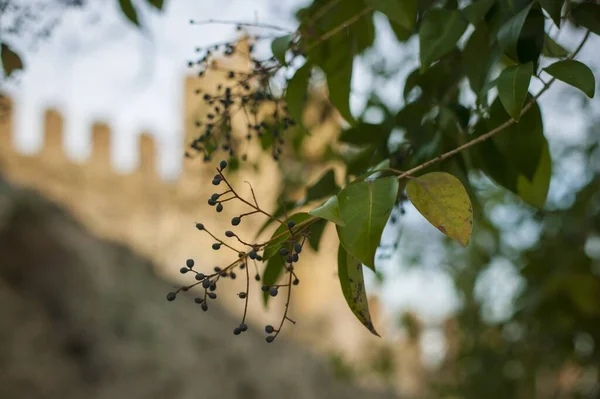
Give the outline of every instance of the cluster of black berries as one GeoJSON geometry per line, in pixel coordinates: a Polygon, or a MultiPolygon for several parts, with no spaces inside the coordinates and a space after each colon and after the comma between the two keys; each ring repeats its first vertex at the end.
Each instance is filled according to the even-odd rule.
{"type": "MultiPolygon", "coordinates": [[[[287,107],[281,99],[273,94],[271,88],[271,78],[283,67],[273,56],[262,61],[254,56],[254,44],[249,44],[248,51],[241,54],[249,60],[252,66],[248,71],[240,71],[222,67],[215,60],[219,57],[228,57],[244,52],[233,43],[228,42],[211,46],[207,48],[197,48],[198,60],[188,62],[188,67],[200,69],[197,73],[199,77],[204,77],[208,71],[222,73],[228,82],[218,84],[212,92],[197,89],[195,93],[200,96],[209,110],[204,119],[195,121],[195,125],[199,133],[190,145],[190,151],[186,152],[186,156],[201,155],[206,163],[210,161],[215,151],[221,150],[233,157],[238,155],[240,144],[233,138],[232,117],[238,114],[245,118],[247,130],[245,136],[247,142],[256,139],[265,147],[271,146],[273,159],[278,160],[283,150],[285,132],[296,123],[289,115],[287,107]],[[272,109],[269,115],[265,115],[261,110],[272,109]]],[[[254,41],[270,38],[273,36],[253,36],[254,41]]],[[[247,160],[247,154],[241,154],[241,160],[247,160]]]]}
{"type": "MultiPolygon", "coordinates": [[[[221,278],[237,279],[236,271],[242,271],[246,278],[246,290],[237,293],[239,298],[245,300],[244,313],[241,323],[234,330],[234,334],[238,335],[248,329],[246,322],[250,278],[249,263],[254,265],[256,281],[261,281],[257,262],[264,261],[265,251],[272,242],[271,240],[263,243],[250,243],[245,241],[234,232],[230,230],[225,231],[224,236],[229,239],[235,239],[236,243],[232,244],[224,241],[211,232],[201,223],[197,223],[196,228],[212,237],[215,241],[212,245],[213,250],[219,250],[224,247],[234,252],[237,256],[230,264],[223,268],[216,266],[211,274],[205,274],[194,269],[195,263],[193,259],[188,259],[185,266],[180,269],[181,274],[193,274],[195,283],[181,287],[176,291],[167,294],[167,300],[172,301],[177,297],[178,293],[187,291],[198,286],[204,290],[204,294],[194,299],[195,303],[200,304],[203,311],[208,311],[208,301],[217,298],[217,284],[221,278]],[[244,245],[243,249],[236,248],[236,245],[244,245]]],[[[277,253],[272,255],[281,257],[284,268],[289,277],[287,284],[279,284],[263,285],[263,291],[274,297],[278,295],[279,291],[282,287],[287,288],[287,299],[283,316],[279,328],[275,329],[271,326],[267,326],[266,330],[269,335],[266,340],[271,343],[279,333],[285,321],[296,323],[287,316],[291,295],[292,286],[298,285],[299,281],[294,271],[294,264],[298,262],[304,244],[310,233],[308,229],[309,222],[299,227],[292,221],[284,222],[267,213],[259,207],[253,188],[250,184],[253,202],[249,201],[238,195],[223,173],[228,165],[223,159],[220,163],[213,181],[214,186],[225,185],[225,191],[211,195],[208,205],[215,206],[218,213],[223,211],[223,203],[232,200],[238,200],[253,210],[235,217],[231,221],[231,225],[238,226],[243,217],[258,213],[278,221],[285,229],[289,237],[285,242],[278,244],[277,253]]]]}

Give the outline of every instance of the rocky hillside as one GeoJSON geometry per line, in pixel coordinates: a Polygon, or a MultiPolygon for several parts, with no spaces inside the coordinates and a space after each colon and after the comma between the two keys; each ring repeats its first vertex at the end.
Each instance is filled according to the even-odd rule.
{"type": "Polygon", "coordinates": [[[240,322],[214,306],[206,314],[190,301],[166,302],[165,295],[173,286],[153,275],[151,264],[122,246],[94,238],[61,209],[29,191],[13,188],[0,179],[0,398],[80,399],[121,398],[218,399],[239,398],[393,398],[392,394],[367,392],[336,380],[323,361],[313,357],[296,344],[282,339],[273,344],[267,344],[261,331],[250,330],[238,337],[232,336],[232,328],[240,322]]]}

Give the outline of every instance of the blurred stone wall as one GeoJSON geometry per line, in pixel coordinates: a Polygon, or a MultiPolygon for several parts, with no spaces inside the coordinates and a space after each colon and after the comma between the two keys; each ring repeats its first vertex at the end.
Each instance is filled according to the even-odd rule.
{"type": "MultiPolygon", "coordinates": [[[[52,109],[45,113],[44,146],[38,154],[24,155],[13,150],[11,113],[0,121],[0,171],[8,181],[33,188],[44,196],[64,206],[88,229],[97,236],[120,243],[153,261],[158,273],[180,283],[189,282],[177,272],[189,256],[195,259],[202,269],[231,262],[231,256],[224,251],[211,251],[209,238],[195,229],[195,222],[202,222],[218,235],[230,228],[229,218],[244,211],[244,207],[229,205],[223,214],[217,214],[206,202],[214,188],[210,183],[214,165],[205,165],[199,160],[185,159],[182,173],[177,180],[170,182],[161,180],[156,169],[157,143],[149,134],[141,134],[139,142],[139,168],[130,174],[118,174],[111,166],[110,141],[114,139],[110,127],[102,122],[91,125],[93,154],[84,162],[71,161],[65,154],[62,127],[65,116],[52,109]]],[[[379,350],[392,350],[398,369],[392,382],[402,392],[413,394],[421,390],[423,372],[420,362],[418,342],[388,342],[374,337],[360,325],[346,306],[337,278],[337,238],[333,226],[328,225],[318,254],[307,251],[297,272],[302,283],[294,290],[291,317],[299,322],[296,326],[287,325],[284,335],[291,336],[323,353],[341,353],[348,361],[368,364],[379,350]]],[[[277,187],[282,178],[273,160],[259,151],[250,155],[259,165],[258,172],[244,167],[231,179],[242,195],[251,195],[244,181],[251,182],[262,207],[271,210],[276,208],[277,187]]],[[[250,321],[260,329],[266,323],[275,324],[281,317],[283,301],[273,300],[268,311],[262,305],[257,284],[251,284],[250,321]]],[[[186,144],[193,133],[193,123],[198,114],[203,112],[194,90],[206,83],[190,76],[185,80],[186,108],[183,116],[186,121],[186,144]]],[[[317,156],[323,149],[323,140],[329,140],[339,132],[338,124],[333,120],[319,127],[306,144],[307,152],[317,156]]],[[[228,295],[220,295],[219,300],[233,315],[241,315],[242,305],[236,295],[245,283],[239,279],[227,283],[228,295]]],[[[263,219],[247,219],[235,231],[250,241],[263,219]]],[[[320,113],[318,105],[307,110],[307,118],[320,113]]],[[[372,302],[377,327],[377,301],[372,302]]],[[[321,171],[316,169],[312,178],[316,179],[321,171]]]]}

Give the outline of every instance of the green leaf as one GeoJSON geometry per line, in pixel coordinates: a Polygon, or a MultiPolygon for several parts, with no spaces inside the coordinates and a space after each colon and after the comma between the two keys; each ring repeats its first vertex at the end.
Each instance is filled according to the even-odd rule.
{"type": "Polygon", "coordinates": [[[365,287],[363,272],[363,267],[360,261],[354,258],[340,245],[338,251],[338,275],[344,297],[350,309],[361,323],[374,335],[379,336],[374,327],[371,319],[365,287]]]}
{"type": "Polygon", "coordinates": [[[547,198],[547,194],[549,189],[552,171],[552,166],[548,143],[544,140],[542,155],[537,169],[531,182],[523,175],[518,175],[516,186],[518,195],[528,204],[538,208],[543,208],[547,198]]]}
{"type": "Polygon", "coordinates": [[[425,15],[420,27],[419,33],[421,71],[423,72],[434,62],[453,50],[459,40],[467,28],[468,24],[462,17],[459,11],[454,10],[436,9],[430,9],[425,15]]]}
{"type": "Polygon", "coordinates": [[[516,47],[516,58],[514,54],[508,53],[512,58],[522,64],[533,62],[534,66],[534,70],[537,70],[538,61],[544,45],[544,39],[546,35],[544,28],[545,28],[545,16],[539,7],[533,7],[528,14],[519,36],[516,47]]]}
{"type": "Polygon", "coordinates": [[[139,27],[141,26],[139,22],[137,11],[132,3],[132,0],[119,0],[119,4],[122,12],[132,23],[139,27]]]}
{"type": "Polygon", "coordinates": [[[335,173],[333,169],[327,170],[315,184],[309,187],[308,187],[305,198],[305,202],[309,202],[311,201],[320,199],[328,196],[335,195],[340,189],[337,185],[335,179],[335,173]]]}
{"type": "Polygon", "coordinates": [[[396,177],[387,177],[371,181],[366,181],[350,184],[343,189],[337,196],[339,205],[340,216],[347,226],[336,226],[340,242],[349,253],[367,266],[374,270],[375,253],[380,242],[382,232],[388,220],[395,203],[398,192],[399,183],[396,177]]]}
{"type": "Polygon", "coordinates": [[[594,97],[596,84],[594,74],[587,65],[575,60],[562,60],[564,61],[559,61],[545,68],[544,71],[557,79],[562,81],[581,90],[590,98],[594,97]]]}
{"type": "Polygon", "coordinates": [[[497,39],[501,49],[508,54],[516,58],[517,50],[517,44],[522,30],[531,8],[531,3],[507,21],[499,30],[497,34],[497,39]]]}
{"type": "Polygon", "coordinates": [[[274,56],[281,65],[287,65],[285,57],[286,53],[290,47],[292,39],[292,35],[287,35],[281,36],[274,39],[271,44],[271,49],[274,56]]]}
{"type": "Polygon", "coordinates": [[[560,27],[561,12],[564,4],[564,0],[538,0],[541,6],[548,14],[554,22],[559,29],[560,27]]]}
{"type": "Polygon", "coordinates": [[[387,16],[389,20],[396,23],[407,30],[411,31],[415,28],[417,13],[417,0],[403,0],[399,1],[389,0],[365,0],[366,4],[376,10],[381,12],[387,16]]]}
{"type": "Polygon", "coordinates": [[[530,82],[533,71],[533,66],[531,62],[526,64],[509,67],[503,70],[497,80],[497,87],[500,100],[508,113],[512,118],[518,121],[520,118],[521,111],[528,92],[530,82]]]}
{"type": "Polygon", "coordinates": [[[22,60],[18,54],[10,47],[4,43],[0,43],[0,57],[2,62],[2,66],[6,77],[10,77],[13,72],[18,70],[22,70],[24,66],[22,60]]]}
{"type": "Polygon", "coordinates": [[[324,204],[308,212],[309,215],[321,218],[332,222],[337,225],[344,226],[346,225],[345,221],[341,218],[339,206],[338,197],[334,195],[327,200],[324,204]]]}
{"type": "Polygon", "coordinates": [[[344,120],[351,125],[356,123],[350,109],[351,84],[353,67],[353,56],[341,53],[337,56],[332,56],[322,67],[327,76],[327,83],[329,99],[336,108],[344,120]]]}
{"type": "Polygon", "coordinates": [[[389,168],[390,168],[390,161],[389,159],[385,159],[373,167],[363,174],[357,177],[353,182],[354,183],[362,181],[366,179],[374,174],[379,172],[384,169],[389,168]]]}
{"type": "Polygon", "coordinates": [[[306,213],[298,213],[293,215],[292,215],[286,220],[284,224],[279,226],[274,233],[271,238],[263,253],[263,259],[268,260],[277,254],[282,245],[291,238],[290,230],[287,225],[288,221],[292,221],[297,225],[292,230],[294,233],[298,231],[302,224],[313,217],[306,213]]]}
{"type": "Polygon", "coordinates": [[[463,59],[466,75],[468,78],[471,89],[476,95],[481,96],[483,88],[490,76],[492,68],[500,58],[501,52],[498,46],[492,43],[490,35],[489,29],[485,23],[481,23],[476,28],[466,43],[463,53],[463,59]]]}
{"type": "Polygon", "coordinates": [[[462,11],[463,15],[467,18],[468,21],[474,25],[477,25],[484,17],[496,0],[479,0],[466,7],[462,11]]]}
{"type": "Polygon", "coordinates": [[[467,192],[460,180],[451,174],[443,172],[432,172],[411,180],[405,185],[408,198],[418,211],[436,228],[451,238],[457,241],[464,247],[468,245],[472,231],[473,215],[471,202],[467,192]]]}
{"type": "Polygon", "coordinates": [[[549,36],[545,34],[544,45],[542,52],[543,55],[550,58],[562,58],[568,56],[569,52],[549,36]]]}
{"type": "Polygon", "coordinates": [[[370,144],[384,140],[386,141],[391,131],[380,124],[371,124],[363,122],[349,129],[343,131],[338,139],[342,142],[357,145],[363,145],[370,144]]]}
{"type": "MultiPolygon", "coordinates": [[[[282,257],[278,254],[270,258],[267,263],[261,279],[262,284],[268,286],[276,284],[281,275],[283,271],[284,265],[284,261],[282,257]]],[[[262,292],[263,296],[263,302],[265,306],[266,306],[270,297],[269,292],[262,292]]]]}
{"type": "Polygon", "coordinates": [[[147,0],[148,3],[152,6],[161,11],[164,5],[164,0],[147,0]]]}
{"type": "Polygon", "coordinates": [[[304,110],[307,102],[309,82],[311,76],[312,68],[310,64],[307,63],[297,70],[292,78],[288,81],[285,95],[285,99],[288,109],[290,115],[299,125],[303,125],[303,120],[304,110]]]}
{"type": "MultiPolygon", "coordinates": [[[[492,140],[504,158],[516,167],[517,171],[531,181],[538,167],[542,155],[544,142],[542,116],[537,102],[534,102],[532,107],[523,115],[518,123],[513,124],[506,128],[501,132],[493,136],[492,140]]],[[[490,109],[490,119],[486,120],[487,131],[492,130],[507,121],[510,117],[505,110],[499,99],[495,100],[490,109]]]]}
{"type": "Polygon", "coordinates": [[[571,16],[576,23],[586,28],[595,34],[600,35],[600,5],[586,2],[581,4],[573,5],[571,12],[571,16]]]}

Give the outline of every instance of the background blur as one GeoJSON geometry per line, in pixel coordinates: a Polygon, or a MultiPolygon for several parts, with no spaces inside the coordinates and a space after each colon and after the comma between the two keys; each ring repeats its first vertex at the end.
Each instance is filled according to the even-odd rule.
{"type": "MultiPolygon", "coordinates": [[[[291,0],[215,1],[169,0],[162,12],[139,7],[145,30],[134,28],[120,12],[115,1],[23,0],[24,15],[7,12],[0,16],[0,32],[23,56],[27,68],[0,87],[6,98],[0,111],[0,374],[0,398],[163,397],[280,397],[340,397],[591,398],[600,396],[600,190],[598,153],[600,104],[559,83],[542,100],[546,132],[555,165],[546,211],[534,212],[505,191],[484,180],[478,181],[478,194],[485,204],[484,215],[477,221],[471,245],[465,250],[446,240],[410,207],[384,234],[384,243],[398,241],[397,248],[379,259],[379,276],[370,276],[371,310],[383,339],[375,338],[360,325],[346,306],[336,277],[337,239],[331,225],[327,227],[319,252],[306,255],[299,269],[300,283],[290,310],[298,325],[286,329],[275,345],[266,345],[261,334],[264,324],[279,321],[283,301],[272,301],[266,310],[258,299],[258,284],[251,288],[251,334],[235,338],[231,332],[243,309],[236,295],[244,281],[229,281],[218,301],[224,308],[202,313],[190,298],[167,304],[164,294],[184,281],[178,270],[190,256],[208,269],[227,260],[210,251],[210,242],[193,227],[199,221],[219,232],[227,228],[229,217],[217,217],[205,201],[212,192],[210,165],[183,158],[184,148],[195,133],[194,120],[206,111],[195,91],[219,84],[219,75],[198,78],[186,66],[198,46],[240,39],[258,30],[239,32],[230,24],[189,25],[190,18],[274,23],[294,30],[294,11],[309,2],[291,0]]],[[[313,134],[303,142],[303,158],[291,157],[278,165],[258,148],[249,150],[250,166],[238,169],[231,179],[244,195],[250,195],[243,181],[251,181],[263,208],[276,209],[279,190],[315,181],[325,168],[323,143],[336,138],[341,125],[317,89],[305,114],[313,134]]],[[[390,110],[402,107],[405,75],[417,64],[417,42],[397,43],[386,20],[376,18],[376,46],[355,62],[351,111],[377,123],[382,110],[366,103],[374,92],[390,110]]],[[[600,71],[599,40],[593,36],[579,58],[596,71],[600,71]]],[[[251,238],[258,227],[247,223],[238,230],[251,238]]],[[[576,38],[567,31],[560,42],[571,49],[576,38]]],[[[243,64],[244,60],[234,56],[225,62],[243,64]]]]}

